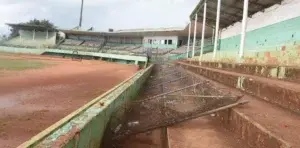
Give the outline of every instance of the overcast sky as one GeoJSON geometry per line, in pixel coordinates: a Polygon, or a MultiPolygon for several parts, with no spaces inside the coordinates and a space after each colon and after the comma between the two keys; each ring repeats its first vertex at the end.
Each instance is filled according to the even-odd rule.
{"type": "MultiPolygon", "coordinates": [[[[83,28],[88,28],[93,26],[97,31],[107,31],[108,28],[113,28],[116,30],[122,29],[143,28],[174,27],[184,27],[188,22],[188,16],[196,6],[199,0],[85,0],[83,16],[83,28]]],[[[8,28],[4,23],[14,23],[25,22],[33,18],[42,19],[48,19],[60,28],[69,29],[78,26],[81,0],[0,0],[0,34],[4,32],[8,32],[8,28]]]]}

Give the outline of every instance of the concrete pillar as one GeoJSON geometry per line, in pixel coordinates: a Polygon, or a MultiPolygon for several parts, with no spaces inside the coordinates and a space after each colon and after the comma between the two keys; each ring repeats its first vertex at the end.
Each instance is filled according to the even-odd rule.
{"type": "Polygon", "coordinates": [[[213,55],[213,59],[214,61],[216,57],[216,53],[218,45],[219,30],[220,13],[221,5],[221,0],[218,0],[217,7],[217,11],[216,22],[215,35],[214,46],[213,55]]]}
{"type": "Polygon", "coordinates": [[[246,32],[247,25],[248,9],[248,0],[244,0],[243,16],[242,25],[241,38],[240,47],[239,54],[239,58],[240,60],[243,59],[244,53],[245,42],[246,32]]]}
{"type": "Polygon", "coordinates": [[[190,48],[190,43],[191,29],[191,20],[189,23],[189,28],[188,37],[187,50],[187,57],[188,59],[190,48]]]}
{"type": "Polygon", "coordinates": [[[197,32],[197,26],[198,14],[196,13],[195,17],[194,30],[194,37],[193,42],[192,55],[192,59],[194,57],[195,51],[196,38],[197,32]]]}
{"type": "Polygon", "coordinates": [[[206,24],[205,26],[206,22],[206,14],[207,4],[206,0],[204,2],[203,18],[202,27],[202,31],[201,44],[201,48],[200,52],[199,61],[203,60],[202,59],[203,53],[204,44],[205,36],[205,30],[206,24]]]}

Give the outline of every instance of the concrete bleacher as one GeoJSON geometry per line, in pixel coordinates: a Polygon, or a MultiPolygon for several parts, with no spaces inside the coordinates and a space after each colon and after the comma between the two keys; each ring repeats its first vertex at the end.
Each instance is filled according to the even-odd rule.
{"type": "MultiPolygon", "coordinates": [[[[173,54],[177,54],[186,53],[187,51],[187,45],[183,45],[185,46],[182,46],[170,52],[173,54]]],[[[200,47],[196,47],[197,49],[200,47]]]]}
{"type": "Polygon", "coordinates": [[[146,50],[145,48],[141,46],[141,47],[131,50],[130,52],[139,54],[143,54],[147,51],[146,50]]]}
{"type": "Polygon", "coordinates": [[[97,52],[99,51],[99,49],[94,47],[81,46],[67,45],[62,45],[64,44],[61,45],[57,48],[61,49],[74,50],[82,51],[97,52]]]}
{"type": "Polygon", "coordinates": [[[156,48],[152,49],[152,54],[163,55],[168,53],[174,49],[164,49],[166,48],[158,49],[154,49],[156,48]]]}
{"type": "Polygon", "coordinates": [[[32,31],[28,31],[20,30],[19,33],[19,35],[12,38],[4,42],[3,41],[3,45],[9,46],[24,47],[44,48],[55,46],[56,42],[56,33],[54,32],[48,32],[48,36],[46,32],[38,32],[38,31],[34,33],[32,31]]]}
{"type": "Polygon", "coordinates": [[[98,41],[85,41],[80,45],[82,46],[95,47],[100,47],[102,44],[102,42],[98,41]]]}
{"type": "Polygon", "coordinates": [[[222,90],[228,89],[229,93],[237,94],[244,93],[244,99],[251,101],[246,108],[237,108],[218,113],[216,117],[220,119],[222,126],[223,126],[237,135],[254,147],[300,147],[300,133],[300,109],[300,67],[292,66],[294,67],[280,65],[239,63],[231,62],[224,63],[224,62],[211,61],[201,62],[193,60],[187,60],[185,61],[177,62],[177,64],[191,72],[209,79],[222,86],[222,90]]]}
{"type": "Polygon", "coordinates": [[[61,44],[66,45],[71,45],[76,46],[81,44],[85,41],[76,40],[72,39],[65,39],[65,41],[61,44]]]}

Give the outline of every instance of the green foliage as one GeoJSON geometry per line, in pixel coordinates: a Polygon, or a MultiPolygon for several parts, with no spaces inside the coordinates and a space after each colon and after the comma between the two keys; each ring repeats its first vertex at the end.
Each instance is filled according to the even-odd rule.
{"type": "MultiPolygon", "coordinates": [[[[27,22],[23,23],[19,23],[21,24],[32,25],[36,25],[43,26],[49,28],[56,28],[56,26],[48,20],[44,19],[42,20],[34,19],[27,22]]],[[[14,37],[18,35],[19,35],[18,30],[18,28],[11,28],[10,30],[11,32],[9,36],[10,37],[14,37]]]]}

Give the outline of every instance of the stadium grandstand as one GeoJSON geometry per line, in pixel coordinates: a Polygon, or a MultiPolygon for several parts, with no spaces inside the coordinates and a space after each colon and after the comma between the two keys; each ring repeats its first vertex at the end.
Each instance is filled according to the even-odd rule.
{"type": "MultiPolygon", "coordinates": [[[[143,70],[139,68],[136,74],[77,110],[24,143],[20,147],[49,147],[53,146],[68,147],[101,147],[106,142],[114,147],[145,147],[178,147],[183,148],[190,147],[205,148],[209,147],[238,148],[300,148],[300,67],[300,0],[200,0],[190,15],[190,22],[186,27],[180,28],[133,29],[102,32],[94,31],[93,27],[88,30],[72,29],[68,30],[48,28],[18,24],[7,24],[19,30],[19,34],[3,42],[0,50],[36,50],[67,54],[78,54],[88,56],[95,56],[112,61],[124,60],[131,64],[146,63],[143,70]],[[173,63],[153,60],[153,64],[147,67],[149,50],[157,57],[169,58],[173,63]],[[5,48],[9,46],[14,48],[5,48]]],[[[115,75],[123,75],[122,71],[115,75]]]]}
{"type": "MultiPolygon", "coordinates": [[[[194,54],[191,55],[194,60],[207,61],[240,62],[283,64],[293,64],[298,61],[299,51],[298,52],[300,38],[299,33],[300,20],[298,8],[300,4],[299,0],[263,0],[256,1],[246,0],[242,2],[228,1],[227,0],[223,1],[219,0],[211,1],[201,0],[190,16],[190,20],[200,22],[203,24],[204,28],[202,32],[207,32],[206,28],[211,26],[215,30],[212,37],[213,47],[213,52],[205,54],[204,53],[199,57],[194,54]]],[[[207,38],[206,34],[201,36],[207,38]]],[[[193,34],[197,35],[198,31],[193,34]]],[[[193,25],[192,21],[189,25],[193,25]]],[[[205,47],[208,44],[204,44],[205,47]]]]}
{"type": "Polygon", "coordinates": [[[15,36],[10,37],[7,41],[2,43],[3,44],[9,46],[32,47],[39,48],[44,48],[53,47],[56,45],[57,35],[58,30],[55,29],[37,25],[16,24],[6,24],[9,26],[18,30],[18,34],[15,36]]]}
{"type": "MultiPolygon", "coordinates": [[[[184,28],[160,28],[154,29],[150,28],[144,29],[133,29],[102,32],[96,32],[91,29],[84,31],[78,29],[64,30],[60,29],[46,28],[42,26],[17,24],[6,24],[9,26],[18,30],[18,35],[3,43],[3,45],[16,47],[37,48],[41,49],[46,48],[51,48],[67,50],[101,53],[109,53],[125,55],[134,55],[145,56],[148,49],[155,55],[166,55],[166,54],[178,57],[178,55],[186,55],[188,42],[189,28],[188,26],[184,28]]],[[[200,36],[196,36],[196,49],[199,49],[200,41],[200,36]]],[[[199,33],[201,32],[201,24],[196,24],[199,28],[195,31],[199,33]]],[[[207,47],[211,46],[211,39],[207,39],[207,47]]],[[[209,37],[213,33],[211,31],[205,35],[209,37]]],[[[206,49],[212,51],[209,47],[206,49]]],[[[197,51],[196,54],[200,55],[197,51]]]]}
{"type": "MultiPolygon", "coordinates": [[[[172,60],[184,58],[188,58],[208,60],[220,60],[224,59],[236,61],[242,59],[264,58],[263,54],[267,51],[274,55],[278,54],[283,49],[295,49],[298,44],[297,43],[299,36],[296,32],[299,25],[298,16],[296,12],[287,14],[283,12],[291,8],[297,7],[299,0],[287,0],[283,1],[277,0],[283,3],[280,5],[276,2],[268,0],[259,4],[249,3],[249,14],[252,18],[248,18],[248,24],[243,26],[245,17],[242,13],[243,7],[242,2],[239,7],[228,7],[232,4],[220,4],[220,8],[217,12],[218,1],[201,1],[197,6],[190,16],[190,22],[186,27],[180,28],[150,28],[138,29],[116,30],[111,29],[106,32],[97,32],[92,28],[85,31],[78,29],[69,29],[71,30],[47,28],[41,26],[37,26],[18,24],[7,24],[8,26],[19,29],[19,35],[9,39],[10,40],[0,43],[6,46],[11,46],[37,48],[48,48],[99,53],[110,53],[124,55],[134,55],[145,56],[148,49],[155,55],[166,55],[172,60]],[[283,33],[283,31],[286,27],[288,30],[283,33]],[[259,20],[268,20],[265,22],[259,20]],[[267,10],[263,12],[260,10],[267,10]]],[[[292,50],[288,52],[297,52],[292,50]]]]}

